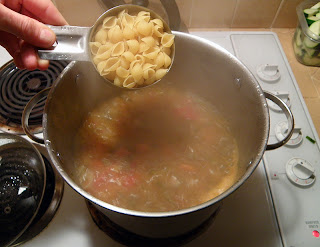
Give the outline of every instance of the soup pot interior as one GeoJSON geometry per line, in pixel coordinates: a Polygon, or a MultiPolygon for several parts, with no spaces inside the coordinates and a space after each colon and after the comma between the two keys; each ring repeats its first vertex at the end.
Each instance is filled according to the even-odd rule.
{"type": "MultiPolygon", "coordinates": [[[[207,205],[212,204],[230,193],[248,178],[259,162],[266,147],[269,130],[269,115],[264,95],[259,85],[247,68],[232,55],[219,46],[200,38],[187,34],[175,32],[176,51],[175,60],[170,72],[160,82],[167,81],[171,82],[173,87],[188,89],[212,102],[226,118],[230,122],[233,134],[236,138],[239,149],[239,165],[243,171],[240,175],[238,183],[207,205]]],[[[105,82],[97,73],[91,63],[83,62],[71,62],[55,83],[48,97],[44,117],[44,135],[49,153],[60,173],[69,184],[82,194],[86,194],[72,180],[72,166],[74,158],[72,149],[73,141],[82,122],[91,109],[102,101],[121,93],[123,89],[114,87],[105,82]]],[[[89,197],[89,199],[103,206],[109,205],[89,197]]],[[[115,207],[110,207],[115,210],[120,210],[115,207]]]]}

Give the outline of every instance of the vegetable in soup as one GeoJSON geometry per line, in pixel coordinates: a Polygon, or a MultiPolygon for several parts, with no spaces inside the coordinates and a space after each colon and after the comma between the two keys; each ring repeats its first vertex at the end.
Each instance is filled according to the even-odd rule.
{"type": "Polygon", "coordinates": [[[78,131],[78,138],[75,144],[75,155],[74,180],[86,191],[101,200],[119,207],[140,211],[151,212],[173,211],[190,207],[203,203],[217,196],[225,191],[236,182],[239,177],[238,158],[238,149],[236,141],[226,120],[211,103],[194,94],[175,89],[167,86],[156,86],[135,91],[125,92],[101,104],[91,111],[78,131]]]}

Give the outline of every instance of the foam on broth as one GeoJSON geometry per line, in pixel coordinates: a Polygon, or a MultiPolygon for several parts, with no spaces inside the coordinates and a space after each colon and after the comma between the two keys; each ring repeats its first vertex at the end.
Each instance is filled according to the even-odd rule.
{"type": "Polygon", "coordinates": [[[76,159],[72,177],[86,191],[101,200],[120,207],[135,210],[149,212],[159,212],[179,210],[200,204],[217,196],[225,191],[236,182],[242,173],[238,166],[238,148],[228,123],[212,104],[198,96],[185,91],[161,84],[153,87],[135,91],[127,91],[104,102],[93,109],[87,116],[79,130],[74,143],[74,155],[76,159]]]}

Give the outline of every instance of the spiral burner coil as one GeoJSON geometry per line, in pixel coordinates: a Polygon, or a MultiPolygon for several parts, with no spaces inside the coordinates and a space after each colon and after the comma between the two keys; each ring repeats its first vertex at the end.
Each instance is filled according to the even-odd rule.
{"type": "MultiPolygon", "coordinates": [[[[21,123],[21,119],[23,111],[26,105],[33,96],[42,90],[51,86],[56,79],[67,65],[67,61],[51,61],[48,69],[44,71],[38,70],[31,71],[18,69],[13,62],[9,62],[1,68],[0,73],[0,130],[9,133],[20,134],[24,134],[21,123]]],[[[41,132],[42,118],[43,111],[46,99],[44,98],[35,106],[31,113],[29,120],[29,128],[34,133],[41,132]]]]}

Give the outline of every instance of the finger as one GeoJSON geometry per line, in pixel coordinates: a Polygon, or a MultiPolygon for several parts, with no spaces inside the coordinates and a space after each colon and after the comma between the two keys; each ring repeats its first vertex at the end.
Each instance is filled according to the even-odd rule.
{"type": "Polygon", "coordinates": [[[49,61],[47,60],[45,60],[38,58],[38,67],[40,70],[44,70],[48,69],[49,65],[49,61]]]}
{"type": "Polygon", "coordinates": [[[22,3],[22,10],[26,10],[31,13],[40,21],[47,24],[56,25],[67,25],[67,23],[65,19],[52,2],[51,0],[24,0],[22,3]]]}
{"type": "Polygon", "coordinates": [[[35,50],[34,49],[30,44],[24,42],[21,47],[20,56],[21,54],[21,60],[24,67],[29,70],[34,70],[38,68],[38,57],[35,50]]]}
{"type": "Polygon", "coordinates": [[[46,48],[50,47],[54,43],[56,38],[54,32],[42,23],[29,17],[20,14],[8,8],[1,4],[0,5],[0,30],[8,32],[22,39],[35,46],[46,48]]]}
{"type": "Polygon", "coordinates": [[[12,57],[13,57],[15,65],[20,69],[25,69],[24,65],[23,64],[21,56],[20,51],[18,51],[14,53],[12,57]]]}
{"type": "Polygon", "coordinates": [[[19,12],[21,9],[21,5],[20,0],[11,0],[7,1],[3,0],[3,4],[9,8],[17,12],[19,12]]]}

